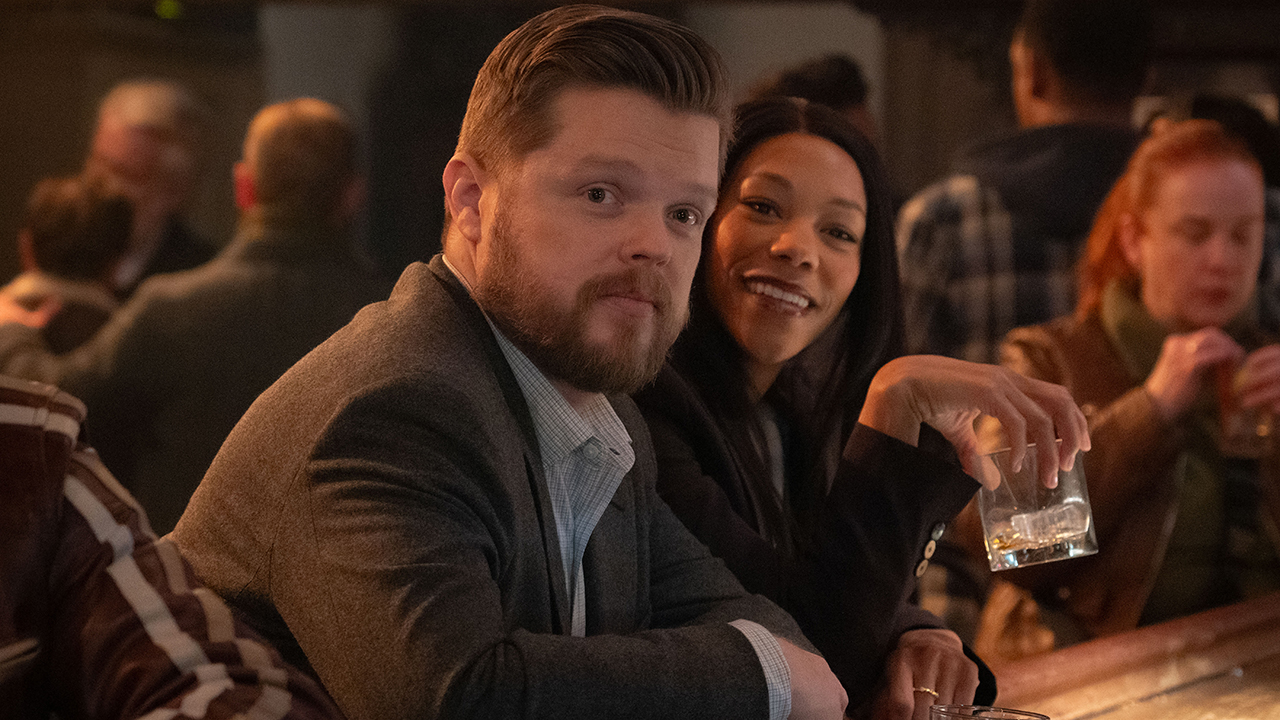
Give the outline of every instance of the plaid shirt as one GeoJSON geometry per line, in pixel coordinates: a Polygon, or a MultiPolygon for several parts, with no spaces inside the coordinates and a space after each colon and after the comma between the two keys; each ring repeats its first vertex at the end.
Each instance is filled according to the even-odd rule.
{"type": "MultiPolygon", "coordinates": [[[[580,411],[571,406],[543,373],[491,323],[496,339],[523,392],[535,426],[557,529],[568,595],[572,600],[572,635],[585,637],[586,611],[582,559],[592,531],[636,459],[629,434],[604,394],[594,394],[580,411]]],[[[729,623],[746,635],[762,664],[768,689],[771,720],[782,720],[790,715],[790,672],[777,639],[759,624],[742,619],[729,623]]]]}
{"type": "Polygon", "coordinates": [[[926,188],[905,204],[899,215],[897,232],[908,352],[937,354],[991,364],[998,360],[998,347],[1005,334],[1016,327],[1034,324],[1070,313],[1075,303],[1075,265],[1078,242],[1047,238],[1021,239],[1014,237],[1014,221],[995,189],[984,186],[973,175],[958,175],[926,188]]]}

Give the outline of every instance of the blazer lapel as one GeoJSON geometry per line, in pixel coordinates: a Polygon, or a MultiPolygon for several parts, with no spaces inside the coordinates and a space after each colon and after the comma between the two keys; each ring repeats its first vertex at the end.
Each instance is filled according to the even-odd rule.
{"type": "Polygon", "coordinates": [[[505,399],[519,428],[523,440],[526,475],[542,534],[548,585],[554,614],[552,620],[553,632],[568,635],[571,631],[571,611],[566,586],[566,577],[561,558],[558,533],[542,464],[536,432],[531,413],[518,382],[499,346],[485,317],[467,290],[443,262],[442,256],[438,255],[428,264],[431,270],[454,297],[456,305],[473,331],[481,338],[486,360],[494,372],[505,399]]]}

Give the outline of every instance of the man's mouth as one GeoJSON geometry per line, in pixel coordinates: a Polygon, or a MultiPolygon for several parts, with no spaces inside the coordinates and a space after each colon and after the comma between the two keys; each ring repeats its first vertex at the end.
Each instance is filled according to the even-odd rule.
{"type": "Polygon", "coordinates": [[[647,314],[651,312],[665,313],[671,304],[671,296],[663,278],[655,274],[636,272],[631,272],[597,280],[596,287],[589,292],[590,296],[611,302],[620,308],[632,313],[647,314]]]}
{"type": "Polygon", "coordinates": [[[794,307],[798,310],[804,310],[812,306],[812,301],[803,295],[785,290],[773,284],[756,281],[749,281],[745,284],[749,292],[765,296],[794,307]]]}

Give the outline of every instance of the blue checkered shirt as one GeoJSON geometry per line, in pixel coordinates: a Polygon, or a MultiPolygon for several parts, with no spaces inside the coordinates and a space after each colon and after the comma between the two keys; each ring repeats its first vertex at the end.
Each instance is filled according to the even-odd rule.
{"type": "MultiPolygon", "coordinates": [[[[585,637],[586,613],[582,559],[592,531],[636,459],[629,434],[604,394],[596,394],[578,411],[569,404],[543,373],[491,323],[491,327],[526,399],[536,429],[543,467],[555,518],[568,595],[572,600],[572,635],[585,637]]],[[[769,694],[770,720],[782,720],[790,715],[790,671],[777,639],[759,624],[741,619],[729,623],[742,632],[752,644],[764,670],[769,694]]]]}
{"type": "Polygon", "coordinates": [[[981,184],[973,175],[959,175],[929,186],[906,203],[900,211],[897,228],[907,352],[943,355],[976,362],[996,363],[1002,338],[1015,327],[1036,324],[1072,312],[1075,301],[1075,266],[1078,242],[1017,241],[1013,232],[1014,222],[996,190],[981,184]]]}

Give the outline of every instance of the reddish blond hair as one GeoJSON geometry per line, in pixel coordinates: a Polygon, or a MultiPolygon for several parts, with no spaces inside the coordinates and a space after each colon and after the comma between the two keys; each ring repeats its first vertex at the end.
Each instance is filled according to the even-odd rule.
{"type": "Polygon", "coordinates": [[[1106,287],[1115,280],[1136,287],[1139,278],[1136,270],[1125,258],[1120,239],[1121,229],[1126,216],[1138,217],[1154,203],[1160,184],[1171,172],[1192,163],[1215,160],[1238,160],[1255,168],[1261,177],[1261,166],[1242,141],[1226,132],[1220,124],[1210,120],[1193,119],[1168,124],[1157,129],[1136,149],[1125,170],[1105,199],[1096,216],[1078,267],[1079,298],[1076,310],[1078,316],[1083,317],[1097,310],[1106,287]]]}

